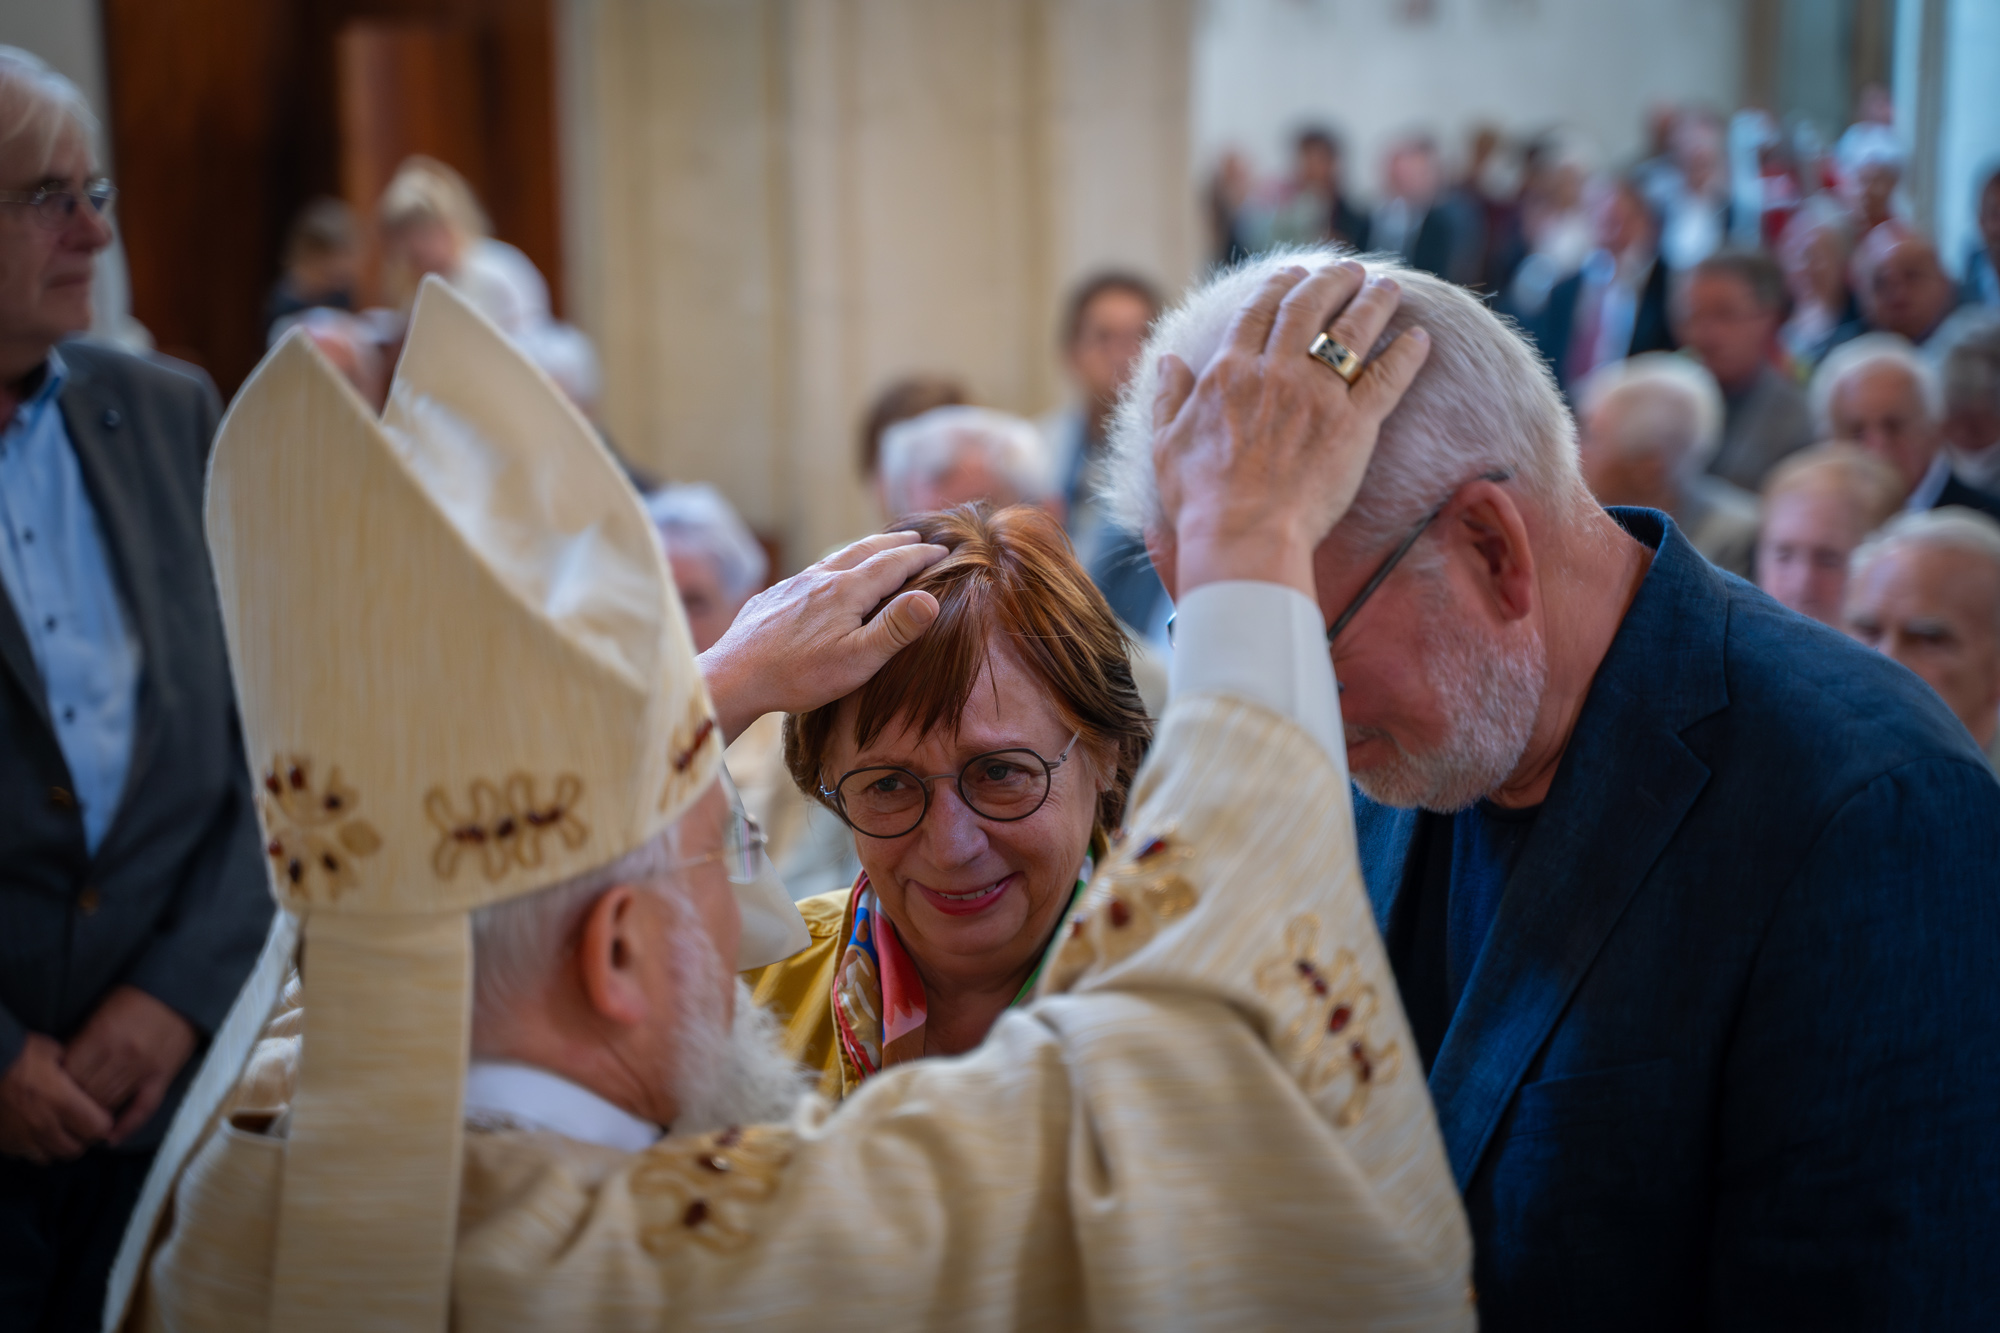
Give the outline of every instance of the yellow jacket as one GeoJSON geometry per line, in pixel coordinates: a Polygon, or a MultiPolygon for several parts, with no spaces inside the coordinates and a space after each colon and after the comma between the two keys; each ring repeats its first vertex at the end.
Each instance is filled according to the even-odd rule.
{"type": "Polygon", "coordinates": [[[850,888],[805,899],[797,904],[811,938],[811,946],[787,959],[741,974],[758,1005],[770,1011],[784,1028],[787,1051],[809,1069],[820,1072],[819,1093],[835,1101],[842,1099],[859,1087],[862,1078],[837,1039],[832,1000],[832,988],[847,938],[847,914],[854,889],[850,888]]]}

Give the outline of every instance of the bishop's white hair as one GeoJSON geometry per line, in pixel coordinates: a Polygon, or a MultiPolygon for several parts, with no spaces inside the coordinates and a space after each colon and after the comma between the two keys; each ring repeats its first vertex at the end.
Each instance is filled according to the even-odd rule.
{"type": "Polygon", "coordinates": [[[77,86],[34,54],[13,46],[0,45],[0,147],[25,139],[33,144],[36,173],[49,166],[65,133],[79,133],[87,140],[95,142],[98,124],[86,98],[77,86]]]}
{"type": "Polygon", "coordinates": [[[1861,335],[1829,351],[1811,380],[1808,398],[1819,435],[1832,438],[1831,408],[1835,392],[1842,381],[1879,365],[1891,365],[1901,370],[1915,383],[1924,409],[1933,423],[1942,420],[1945,412],[1943,389],[1937,370],[1908,340],[1895,333],[1877,332],[1861,335]]]}
{"type": "Polygon", "coordinates": [[[1371,275],[1393,276],[1402,289],[1401,303],[1373,354],[1411,325],[1424,326],[1433,341],[1429,357],[1403,400],[1382,425],[1379,443],[1345,526],[1378,538],[1409,524],[1455,487],[1489,470],[1508,470],[1517,489],[1552,513],[1593,505],[1578,469],[1574,423],[1545,364],[1522,336],[1460,287],[1382,256],[1355,256],[1335,246],[1268,251],[1211,278],[1156,324],[1113,420],[1108,498],[1117,521],[1134,533],[1163,525],[1151,457],[1152,411],[1162,354],[1174,353],[1199,375],[1216,353],[1235,314],[1274,273],[1294,265],[1314,271],[1348,258],[1360,259],[1371,275]]]}

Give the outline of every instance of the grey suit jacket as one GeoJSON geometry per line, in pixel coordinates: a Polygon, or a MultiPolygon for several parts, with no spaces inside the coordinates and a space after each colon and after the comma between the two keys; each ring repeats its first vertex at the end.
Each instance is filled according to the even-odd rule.
{"type": "MultiPolygon", "coordinates": [[[[12,1064],[30,1031],[69,1041],[113,987],[129,983],[171,1006],[205,1036],[219,1024],[256,958],[272,911],[202,520],[204,471],[221,410],[212,385],[136,357],[82,342],[61,348],[71,373],[59,403],[144,655],[133,754],[120,806],[95,856],[87,852],[81,815],[48,712],[45,689],[12,602],[0,588],[0,810],[0,1019],[0,1070],[12,1064]]],[[[135,1150],[155,1145],[199,1056],[151,1121],[123,1146],[135,1150]]]]}

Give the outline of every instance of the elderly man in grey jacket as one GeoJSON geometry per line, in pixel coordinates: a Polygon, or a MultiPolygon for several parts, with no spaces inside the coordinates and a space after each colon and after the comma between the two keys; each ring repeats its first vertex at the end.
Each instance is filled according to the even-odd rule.
{"type": "Polygon", "coordinates": [[[77,90],[31,55],[0,46],[0,806],[0,1183],[0,1306],[8,1329],[95,1328],[109,1259],[199,1046],[228,1009],[262,942],[270,907],[201,520],[202,477],[220,406],[206,381],[108,348],[65,340],[89,326],[93,259],[109,242],[113,189],[96,171],[91,114],[77,90]]]}

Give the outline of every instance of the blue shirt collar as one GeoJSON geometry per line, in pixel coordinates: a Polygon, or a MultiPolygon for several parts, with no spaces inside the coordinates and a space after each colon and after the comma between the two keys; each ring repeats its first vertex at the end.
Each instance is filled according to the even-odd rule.
{"type": "Polygon", "coordinates": [[[60,394],[69,376],[68,366],[56,348],[50,348],[45,365],[45,374],[35,393],[23,402],[16,411],[15,420],[24,423],[30,417],[38,414],[60,394]]]}

